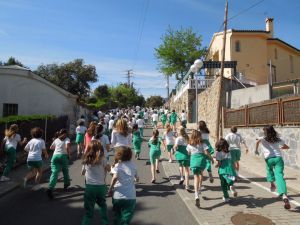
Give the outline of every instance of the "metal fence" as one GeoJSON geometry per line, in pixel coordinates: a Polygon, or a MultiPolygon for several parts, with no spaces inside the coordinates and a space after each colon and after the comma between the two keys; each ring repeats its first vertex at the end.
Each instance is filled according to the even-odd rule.
{"type": "Polygon", "coordinates": [[[295,125],[300,124],[300,97],[295,97],[293,98],[281,99],[271,102],[253,106],[246,106],[240,109],[224,109],[224,127],[228,128],[232,126],[243,127],[257,126],[272,125],[295,125]]]}

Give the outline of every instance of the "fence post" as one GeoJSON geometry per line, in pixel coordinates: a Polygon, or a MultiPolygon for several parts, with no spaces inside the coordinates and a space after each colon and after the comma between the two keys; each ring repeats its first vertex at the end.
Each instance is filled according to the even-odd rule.
{"type": "Polygon", "coordinates": [[[248,105],[246,105],[245,110],[245,127],[248,127],[249,125],[249,112],[248,105]]]}
{"type": "Polygon", "coordinates": [[[279,98],[277,103],[278,105],[278,125],[282,126],[284,121],[283,114],[283,103],[281,98],[279,98]]]}

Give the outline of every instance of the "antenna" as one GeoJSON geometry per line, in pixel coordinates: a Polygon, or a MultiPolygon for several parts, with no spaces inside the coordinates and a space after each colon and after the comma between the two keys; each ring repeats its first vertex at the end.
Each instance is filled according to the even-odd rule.
{"type": "Polygon", "coordinates": [[[130,87],[132,85],[131,81],[131,77],[133,77],[133,70],[131,69],[127,70],[125,70],[126,74],[127,82],[128,87],[130,87]]]}

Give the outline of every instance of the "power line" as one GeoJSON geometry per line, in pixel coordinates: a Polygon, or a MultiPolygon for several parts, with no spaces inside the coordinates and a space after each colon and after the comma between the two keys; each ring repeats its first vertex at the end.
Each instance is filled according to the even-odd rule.
{"type": "Polygon", "coordinates": [[[233,16],[228,19],[229,20],[235,19],[237,17],[248,11],[253,8],[265,1],[266,0],[261,0],[257,2],[247,8],[242,10],[233,16]]]}
{"type": "Polygon", "coordinates": [[[131,69],[127,70],[125,70],[126,74],[127,82],[128,87],[132,86],[131,81],[132,76],[133,78],[133,70],[131,69]]]}
{"type": "Polygon", "coordinates": [[[133,65],[132,67],[133,69],[136,63],[139,51],[142,38],[144,29],[144,25],[145,23],[148,10],[149,6],[149,1],[151,0],[145,0],[143,5],[142,8],[142,12],[139,23],[138,28],[138,34],[137,45],[136,50],[134,54],[133,65]]]}

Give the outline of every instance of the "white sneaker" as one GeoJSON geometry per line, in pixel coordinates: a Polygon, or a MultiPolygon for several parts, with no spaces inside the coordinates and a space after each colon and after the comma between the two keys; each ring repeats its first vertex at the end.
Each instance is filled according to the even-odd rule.
{"type": "Polygon", "coordinates": [[[169,159],[169,163],[172,163],[172,159],[169,159]]]}
{"type": "Polygon", "coordinates": [[[41,189],[42,189],[42,185],[40,184],[35,185],[32,189],[33,191],[37,191],[41,189]]]}
{"type": "Polygon", "coordinates": [[[0,181],[1,182],[10,181],[10,178],[5,176],[1,176],[0,181]]]}
{"type": "Polygon", "coordinates": [[[222,198],[225,203],[227,203],[231,200],[228,198],[223,198],[225,197],[222,198]]]}
{"type": "Polygon", "coordinates": [[[236,197],[237,197],[238,194],[237,191],[236,191],[234,186],[230,186],[230,190],[233,196],[236,197]]]}

